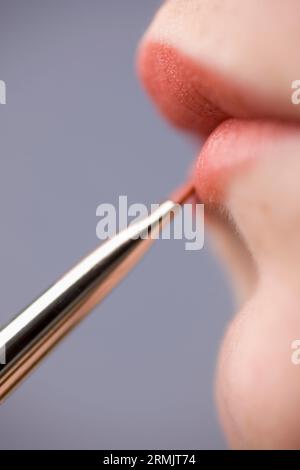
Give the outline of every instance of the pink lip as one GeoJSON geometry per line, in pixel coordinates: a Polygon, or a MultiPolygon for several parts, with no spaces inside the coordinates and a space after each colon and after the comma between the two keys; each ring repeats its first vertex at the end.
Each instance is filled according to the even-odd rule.
{"type": "Polygon", "coordinates": [[[140,48],[138,60],[138,70],[143,84],[163,115],[169,119],[175,126],[208,135],[220,122],[230,116],[218,106],[218,94],[222,94],[220,79],[209,71],[202,69],[191,60],[182,55],[175,49],[169,46],[156,43],[146,43],[140,48]]]}
{"type": "Polygon", "coordinates": [[[201,65],[169,45],[146,41],[141,45],[138,56],[138,71],[142,82],[164,116],[168,118],[173,124],[181,128],[193,131],[207,136],[216,126],[229,117],[242,118],[263,118],[272,117],[267,103],[263,101],[262,97],[258,97],[253,90],[243,89],[241,85],[230,80],[213,70],[201,65]]]}
{"type": "Polygon", "coordinates": [[[295,126],[270,120],[264,103],[250,90],[243,90],[237,84],[233,84],[218,74],[201,66],[172,47],[164,44],[145,42],[139,50],[138,67],[141,79],[150,95],[156,103],[161,113],[171,121],[177,127],[195,132],[203,136],[209,136],[204,145],[198,158],[195,174],[195,181],[198,194],[204,202],[222,203],[231,180],[241,169],[250,164],[258,157],[264,155],[266,147],[269,143],[300,129],[295,126]]]}
{"type": "Polygon", "coordinates": [[[276,121],[259,119],[255,120],[242,120],[233,118],[225,121],[216,128],[211,134],[202,148],[198,158],[195,173],[195,182],[199,197],[205,201],[213,203],[219,203],[225,200],[227,190],[230,186],[230,183],[237,174],[248,168],[258,159],[267,158],[272,152],[285,139],[289,139],[299,135],[299,126],[287,123],[276,121]]]}

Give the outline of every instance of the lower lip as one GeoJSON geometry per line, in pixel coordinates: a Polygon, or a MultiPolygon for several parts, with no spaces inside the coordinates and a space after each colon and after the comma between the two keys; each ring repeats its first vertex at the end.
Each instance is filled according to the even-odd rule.
{"type": "Polygon", "coordinates": [[[195,173],[195,185],[198,195],[204,202],[220,204],[226,200],[226,194],[233,179],[242,172],[248,170],[250,166],[253,166],[257,160],[270,157],[274,154],[278,155],[278,146],[287,140],[295,139],[299,140],[300,130],[299,126],[281,122],[268,120],[249,120],[229,119],[216,128],[208,138],[202,148],[198,158],[195,173]]]}

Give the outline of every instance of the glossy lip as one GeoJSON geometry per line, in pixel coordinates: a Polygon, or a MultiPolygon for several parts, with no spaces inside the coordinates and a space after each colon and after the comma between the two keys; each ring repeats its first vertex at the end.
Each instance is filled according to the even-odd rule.
{"type": "Polygon", "coordinates": [[[254,161],[254,154],[263,155],[264,145],[268,145],[268,141],[288,135],[290,131],[298,130],[296,126],[276,121],[268,109],[268,103],[251,90],[245,90],[236,83],[234,84],[216,72],[202,66],[170,45],[156,42],[152,42],[147,39],[143,41],[140,47],[138,57],[138,70],[142,82],[161,112],[172,124],[181,129],[187,130],[208,138],[200,152],[195,173],[195,184],[199,195],[204,202],[215,203],[223,203],[226,189],[233,176],[237,174],[239,170],[254,161]]]}

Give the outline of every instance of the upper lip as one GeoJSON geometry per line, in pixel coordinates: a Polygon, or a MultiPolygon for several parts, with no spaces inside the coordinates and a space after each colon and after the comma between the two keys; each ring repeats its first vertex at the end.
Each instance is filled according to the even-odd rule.
{"type": "Polygon", "coordinates": [[[138,70],[142,83],[164,116],[175,126],[192,131],[205,136],[209,135],[220,123],[229,118],[272,118],[272,112],[269,108],[267,98],[263,99],[256,90],[243,87],[240,83],[234,83],[229,78],[214,70],[195,61],[172,46],[147,39],[143,41],[139,49],[138,60],[138,70]]]}
{"type": "Polygon", "coordinates": [[[150,95],[162,113],[174,125],[181,128],[191,130],[203,134],[209,134],[216,126],[230,115],[218,102],[218,98],[225,95],[226,82],[212,72],[201,67],[172,47],[165,44],[147,41],[140,46],[138,57],[138,69],[141,80],[150,95]]]}

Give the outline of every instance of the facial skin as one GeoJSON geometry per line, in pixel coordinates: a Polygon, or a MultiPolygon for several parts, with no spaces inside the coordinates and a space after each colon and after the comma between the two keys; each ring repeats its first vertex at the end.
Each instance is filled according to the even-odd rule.
{"type": "Polygon", "coordinates": [[[138,57],[139,72],[145,87],[162,113],[176,126],[203,136],[207,139],[197,160],[194,178],[199,197],[206,203],[209,224],[219,252],[231,274],[238,304],[237,311],[225,335],[219,357],[216,381],[216,396],[221,421],[231,447],[245,449],[300,449],[300,366],[292,363],[292,342],[300,337],[300,106],[292,103],[292,82],[300,78],[300,1],[294,0],[167,0],[161,7],[141,42],[138,57]]]}

